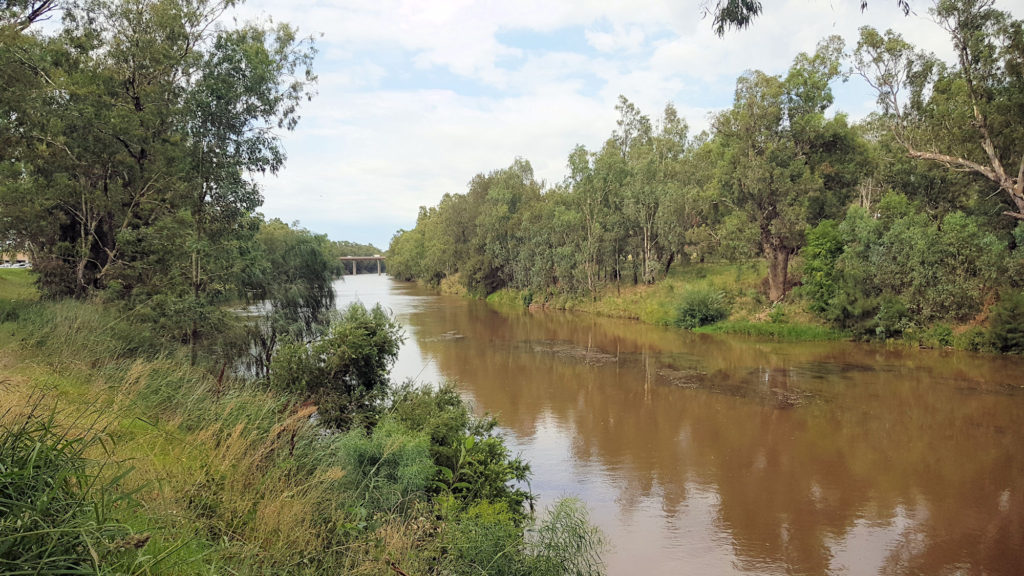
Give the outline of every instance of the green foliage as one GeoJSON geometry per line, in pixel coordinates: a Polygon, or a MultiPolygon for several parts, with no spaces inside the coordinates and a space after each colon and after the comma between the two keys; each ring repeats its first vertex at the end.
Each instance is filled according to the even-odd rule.
{"type": "Polygon", "coordinates": [[[520,458],[511,455],[502,437],[495,432],[497,421],[491,417],[476,418],[452,385],[416,388],[408,384],[395,389],[388,413],[411,430],[429,435],[431,456],[438,468],[432,488],[432,493],[445,495],[462,504],[484,501],[503,503],[511,515],[521,523],[526,519],[525,503],[534,501],[532,494],[521,487],[529,478],[529,466],[520,458]]]}
{"type": "Polygon", "coordinates": [[[505,503],[484,502],[473,503],[465,512],[457,515],[453,528],[446,534],[445,544],[448,551],[447,563],[452,573],[457,575],[486,574],[496,576],[527,574],[527,559],[525,554],[522,529],[518,527],[513,514],[505,503]]]}
{"type": "Polygon", "coordinates": [[[851,208],[846,218],[836,229],[830,224],[811,231],[816,239],[816,246],[805,252],[805,291],[812,299],[812,309],[842,327],[863,335],[890,338],[912,327],[938,322],[963,321],[978,313],[986,297],[999,283],[1006,256],[1005,244],[982,227],[977,219],[960,212],[950,212],[937,223],[920,210],[920,206],[902,195],[890,194],[879,203],[877,219],[858,207],[851,208]]]}
{"type": "Polygon", "coordinates": [[[604,538],[596,527],[590,524],[586,509],[578,500],[567,498],[558,501],[550,510],[547,516],[535,529],[529,542],[529,547],[532,553],[531,574],[587,576],[597,576],[603,573],[603,563],[600,557],[600,553],[605,544],[604,538]]]}
{"type": "Polygon", "coordinates": [[[712,287],[697,287],[689,289],[683,293],[676,309],[674,324],[682,328],[693,329],[723,320],[729,316],[729,309],[723,292],[712,287]]]}
{"type": "Polygon", "coordinates": [[[253,292],[248,297],[259,302],[266,310],[256,315],[246,328],[249,344],[248,363],[253,373],[264,378],[268,376],[273,355],[281,338],[287,338],[298,341],[306,341],[318,337],[329,322],[330,314],[334,307],[334,294],[332,281],[337,270],[330,255],[331,245],[324,235],[315,235],[304,229],[293,228],[277,219],[262,224],[257,237],[259,266],[254,266],[249,284],[253,292]]]}
{"type": "Polygon", "coordinates": [[[824,220],[807,232],[807,242],[801,252],[804,262],[802,273],[802,291],[811,301],[810,310],[821,314],[828,309],[829,304],[836,296],[838,288],[835,277],[835,269],[836,263],[844,248],[843,238],[836,222],[832,220],[824,220]]]}
{"type": "Polygon", "coordinates": [[[404,507],[410,506],[414,499],[422,498],[435,474],[435,467],[431,458],[428,438],[424,435],[411,433],[398,422],[390,418],[384,418],[368,433],[360,429],[351,430],[332,446],[338,463],[345,472],[341,485],[352,494],[353,500],[346,505],[364,509],[370,514],[397,513],[404,507]]]}
{"type": "Polygon", "coordinates": [[[478,502],[457,516],[445,540],[448,549],[446,572],[459,575],[484,574],[495,576],[596,576],[604,573],[604,567],[599,555],[605,544],[601,533],[590,524],[586,511],[577,500],[563,499],[556,502],[546,516],[528,529],[525,537],[515,524],[513,515],[503,503],[478,502]]]}
{"type": "Polygon", "coordinates": [[[18,311],[18,326],[25,334],[26,343],[34,348],[47,350],[57,358],[94,366],[113,360],[121,361],[136,358],[154,358],[169,350],[169,344],[152,324],[128,315],[117,307],[106,308],[94,303],[67,300],[62,302],[25,306],[18,311]]]}
{"type": "Polygon", "coordinates": [[[125,299],[137,295],[137,304],[158,293],[165,298],[192,302],[163,306],[166,311],[184,310],[180,330],[189,332],[190,342],[202,338],[194,310],[242,293],[256,209],[263,200],[252,174],[278,171],[285,160],[278,133],[295,127],[298,104],[311,94],[313,46],[284,24],[222,22],[223,6],[213,1],[147,0],[93,0],[62,5],[62,23],[46,35],[7,30],[0,46],[3,78],[13,78],[11,97],[0,98],[3,121],[0,136],[9,160],[0,171],[0,227],[3,237],[32,247],[44,297],[84,296],[119,281],[125,299]]]}
{"type": "Polygon", "coordinates": [[[14,322],[18,320],[22,309],[24,308],[25,304],[14,300],[0,299],[0,323],[9,322],[14,322]]]}
{"type": "Polygon", "coordinates": [[[321,417],[326,424],[342,428],[348,428],[357,416],[365,416],[378,404],[387,388],[389,370],[397,358],[399,348],[403,340],[401,326],[378,304],[368,311],[361,303],[354,303],[339,314],[323,337],[311,343],[289,341],[280,346],[271,363],[270,382],[273,388],[310,397],[318,403],[321,417]]]}
{"type": "Polygon", "coordinates": [[[998,351],[1006,353],[1024,354],[1024,292],[1010,292],[1004,294],[997,305],[992,308],[990,322],[990,338],[993,345],[998,351]]]}
{"type": "Polygon", "coordinates": [[[37,404],[33,412],[0,427],[0,572],[7,574],[80,574],[123,573],[134,566],[140,548],[149,540],[148,535],[137,535],[119,522],[115,513],[126,514],[133,505],[131,495],[120,490],[120,484],[127,471],[113,475],[104,469],[109,463],[91,461],[87,456],[88,451],[102,446],[104,431],[91,426],[84,415],[78,422],[59,422],[55,410],[40,414],[41,407],[37,404]],[[70,431],[61,429],[71,424],[84,425],[84,430],[70,431]]]}
{"type": "Polygon", "coordinates": [[[1007,276],[1010,286],[1017,288],[1024,288],[1024,223],[1020,223],[1014,228],[1013,235],[1013,250],[1008,254],[1007,263],[1007,276]]]}

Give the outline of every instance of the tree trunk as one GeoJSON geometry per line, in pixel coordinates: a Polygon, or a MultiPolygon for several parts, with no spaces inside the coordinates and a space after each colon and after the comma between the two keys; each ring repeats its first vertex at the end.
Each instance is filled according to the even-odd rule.
{"type": "Polygon", "coordinates": [[[769,262],[769,299],[774,303],[781,301],[784,297],[786,292],[786,285],[788,273],[788,265],[791,252],[789,249],[780,247],[766,247],[765,252],[769,262]]]}

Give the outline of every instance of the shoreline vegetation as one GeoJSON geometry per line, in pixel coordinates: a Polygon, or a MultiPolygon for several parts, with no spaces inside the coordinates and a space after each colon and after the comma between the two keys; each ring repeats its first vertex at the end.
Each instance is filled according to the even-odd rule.
{"type": "Polygon", "coordinates": [[[271,382],[233,376],[207,355],[193,365],[188,345],[168,341],[124,308],[95,300],[40,301],[28,270],[0,270],[0,391],[0,572],[44,574],[396,574],[600,574],[603,542],[580,503],[569,498],[539,505],[525,483],[530,466],[509,452],[489,416],[475,417],[451,386],[423,387],[388,383],[387,373],[400,341],[400,328],[380,309],[351,308],[338,314],[322,344],[343,354],[330,361],[337,370],[304,380],[298,373],[322,369],[293,344],[275,364],[271,382]],[[332,376],[357,388],[310,391],[332,376]]]}
{"type": "MultiPolygon", "coordinates": [[[[810,342],[878,340],[892,346],[998,353],[993,336],[977,319],[954,325],[940,323],[929,327],[907,329],[889,338],[869,337],[833,327],[816,317],[798,287],[785,302],[770,304],[758,288],[764,284],[765,264],[758,259],[742,262],[692,264],[677,268],[665,278],[650,285],[607,287],[604,292],[592,298],[555,292],[536,294],[528,290],[501,289],[483,298],[493,307],[506,310],[550,310],[580,312],[602,317],[632,320],[653,325],[674,327],[700,333],[745,336],[785,342],[810,342]],[[681,302],[688,294],[704,295],[689,314],[681,302]],[[719,314],[703,312],[716,306],[723,307],[719,314]],[[700,323],[700,319],[714,319],[713,323],[700,323]]],[[[418,283],[441,294],[473,298],[455,275],[434,286],[422,282],[418,283]]],[[[795,277],[799,279],[800,263],[795,277]]]]}
{"type": "Polygon", "coordinates": [[[845,338],[1005,353],[1024,353],[1024,144],[1019,137],[1024,67],[1018,66],[1022,21],[985,0],[940,0],[929,11],[957,58],[949,63],[925,53],[894,32],[862,27],[857,38],[826,37],[812,51],[797,54],[783,75],[751,70],[737,78],[733,105],[712,115],[709,129],[694,135],[671,101],[653,118],[624,96],[618,96],[616,127],[598,149],[578,145],[567,153],[565,177],[550,183],[537,178],[529,161],[518,157],[509,166],[474,175],[464,193],[445,194],[435,206],[421,206],[415,227],[395,233],[388,249],[389,272],[395,277],[466,294],[505,306],[534,306],[578,310],[701,331],[754,335],[798,341],[845,338]],[[854,75],[863,78],[877,93],[877,110],[856,123],[834,107],[833,85],[854,75]]]}

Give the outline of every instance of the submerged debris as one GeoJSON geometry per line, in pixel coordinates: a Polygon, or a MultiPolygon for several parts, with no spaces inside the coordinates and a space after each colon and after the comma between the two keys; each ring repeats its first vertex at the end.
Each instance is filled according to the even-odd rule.
{"type": "Polygon", "coordinates": [[[671,384],[684,388],[695,389],[704,387],[705,382],[707,378],[707,373],[696,370],[677,370],[666,368],[657,370],[657,374],[661,376],[671,384]]]}
{"type": "Polygon", "coordinates": [[[583,362],[588,365],[599,366],[618,361],[617,356],[603,352],[595,348],[587,348],[563,341],[542,340],[534,342],[532,348],[534,352],[549,353],[562,357],[575,359],[583,362]]]}
{"type": "Polygon", "coordinates": [[[461,334],[456,331],[452,330],[436,337],[426,339],[427,342],[445,341],[454,340],[465,338],[465,336],[461,334]]]}
{"type": "Polygon", "coordinates": [[[759,373],[751,374],[752,378],[736,378],[736,376],[718,372],[710,376],[706,373],[695,369],[680,370],[668,368],[663,368],[656,371],[663,383],[691,390],[703,390],[719,394],[741,398],[760,399],[765,403],[777,409],[787,409],[804,405],[814,395],[790,385],[782,387],[760,385],[759,381],[764,376],[759,373]]]}

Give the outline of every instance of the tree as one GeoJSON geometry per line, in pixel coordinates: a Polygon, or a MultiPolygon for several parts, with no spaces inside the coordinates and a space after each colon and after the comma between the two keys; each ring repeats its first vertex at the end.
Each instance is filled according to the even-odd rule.
{"type": "Polygon", "coordinates": [[[1019,121],[1024,111],[1024,23],[993,7],[993,0],[941,0],[932,12],[938,22],[948,32],[957,56],[957,64],[950,66],[928,55],[917,52],[899,35],[890,30],[883,34],[869,27],[863,28],[855,51],[854,70],[877,91],[879,105],[895,137],[910,157],[938,163],[953,169],[975,173],[996,184],[1009,204],[1003,214],[1024,221],[1024,131],[1019,121]]]}
{"type": "Polygon", "coordinates": [[[341,428],[348,428],[356,416],[368,413],[370,408],[383,398],[389,382],[388,373],[397,358],[400,346],[404,339],[400,325],[378,304],[368,311],[361,303],[353,303],[339,315],[322,338],[309,343],[293,340],[282,345],[274,356],[271,367],[271,382],[274,387],[304,394],[318,403],[319,413],[326,424],[341,428]]]}
{"type": "MultiPolygon", "coordinates": [[[[799,54],[785,79],[756,71],[745,74],[738,80],[734,106],[715,119],[716,137],[722,141],[724,154],[719,180],[724,198],[744,214],[759,231],[761,248],[769,263],[769,298],[775,303],[786,295],[789,259],[803,245],[805,228],[815,215],[810,210],[812,200],[830,194],[844,195],[849,191],[838,185],[830,191],[825,186],[827,167],[839,163],[841,156],[849,154],[850,133],[842,115],[827,119],[824,114],[833,101],[829,83],[838,76],[842,42],[836,36],[821,42],[815,55],[799,54]]],[[[843,202],[830,202],[826,204],[842,206],[843,202]]]]}
{"type": "Polygon", "coordinates": [[[92,0],[68,5],[59,35],[52,39],[32,38],[13,48],[24,71],[36,80],[16,99],[4,100],[5,136],[17,141],[14,169],[6,170],[0,185],[0,208],[20,212],[19,221],[45,222],[33,228],[13,223],[10,232],[31,242],[36,251],[42,287],[48,296],[83,295],[117,282],[129,295],[138,290],[169,293],[166,270],[152,267],[156,260],[188,272],[171,275],[193,299],[213,285],[224,286],[230,271],[212,268],[220,254],[252,236],[251,213],[262,201],[250,173],[279,170],[284,160],[276,132],[294,127],[297,109],[315,78],[309,69],[314,51],[287,26],[244,25],[231,29],[215,24],[231,3],[170,0],[92,0]],[[177,236],[186,249],[160,244],[177,236]],[[25,203],[25,190],[35,192],[34,201],[25,203]]]}
{"type": "MultiPolygon", "coordinates": [[[[244,24],[230,28],[219,24],[222,15],[234,2],[167,0],[85,0],[67,5],[60,34],[52,38],[22,34],[0,48],[15,57],[13,67],[1,66],[18,83],[17,97],[0,98],[0,138],[12,145],[13,161],[0,168],[0,232],[32,246],[41,289],[46,297],[84,296],[107,287],[149,309],[170,334],[190,343],[195,357],[197,343],[226,319],[215,307],[218,302],[245,292],[258,220],[254,211],[263,201],[252,174],[278,171],[286,159],[277,134],[296,126],[298,105],[311,94],[313,46],[287,25],[244,24]]],[[[45,1],[26,4],[45,9],[45,1]]]]}
{"type": "MultiPolygon", "coordinates": [[[[712,24],[715,34],[722,37],[727,29],[732,28],[739,30],[744,29],[751,25],[753,21],[763,13],[763,4],[758,0],[716,0],[714,7],[710,7],[706,1],[704,7],[705,14],[712,14],[712,24]]],[[[905,17],[911,12],[910,0],[896,0],[897,7],[902,11],[905,17]]],[[[868,6],[868,0],[860,0],[860,8],[863,12],[868,6]]]]}
{"type": "Polygon", "coordinates": [[[252,292],[248,295],[251,300],[259,302],[265,311],[255,317],[249,327],[249,363],[256,375],[265,378],[269,375],[272,358],[281,339],[307,342],[319,337],[328,324],[335,300],[332,284],[335,261],[329,257],[329,242],[325,236],[315,235],[304,229],[292,228],[277,218],[262,224],[256,238],[258,244],[256,274],[248,284],[252,292]]]}

